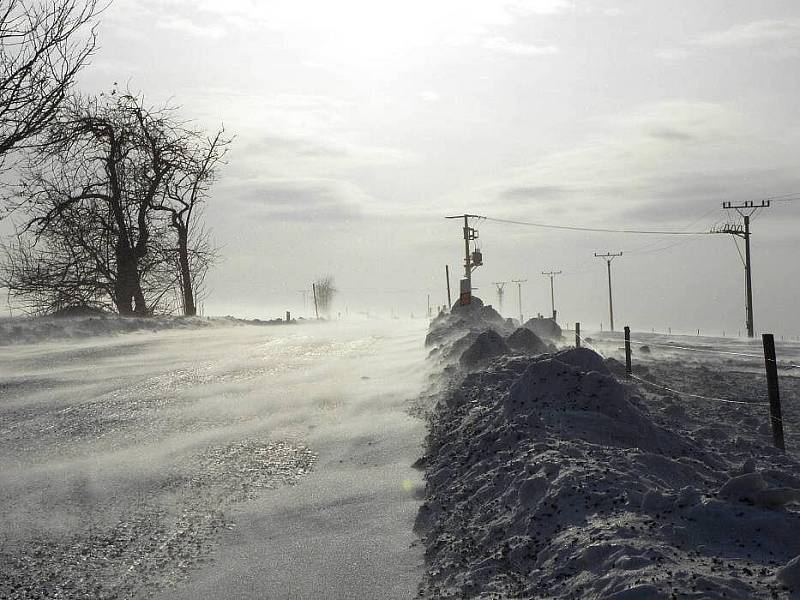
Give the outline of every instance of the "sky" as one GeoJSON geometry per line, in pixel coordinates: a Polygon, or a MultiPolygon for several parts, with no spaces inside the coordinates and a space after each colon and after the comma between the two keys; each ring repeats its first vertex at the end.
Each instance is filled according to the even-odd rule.
{"type": "MultiPolygon", "coordinates": [[[[468,212],[495,218],[582,227],[700,231],[734,218],[721,208],[722,201],[741,202],[800,192],[798,93],[800,89],[800,5],[794,0],[403,0],[114,0],[101,19],[98,51],[79,81],[83,90],[100,92],[119,82],[156,103],[169,99],[210,131],[222,125],[237,138],[207,207],[207,219],[224,258],[209,276],[204,313],[267,317],[308,313],[301,293],[317,275],[333,274],[340,290],[335,313],[424,315],[429,293],[433,306],[446,303],[444,265],[450,265],[454,289],[464,264],[460,224],[443,217],[468,212]]],[[[608,325],[606,265],[594,252],[624,252],[613,264],[615,323],[643,329],[738,333],[744,326],[743,268],[731,235],[665,237],[548,230],[487,220],[476,222],[485,263],[472,275],[477,294],[497,307],[494,282],[522,279],[523,315],[550,312],[549,279],[540,273],[556,269],[556,307],[565,321],[581,321],[586,330],[608,325]]],[[[796,299],[800,290],[799,202],[774,202],[753,221],[753,275],[756,330],[800,336],[796,299]]],[[[518,315],[518,289],[506,288],[504,313],[518,315]]]]}

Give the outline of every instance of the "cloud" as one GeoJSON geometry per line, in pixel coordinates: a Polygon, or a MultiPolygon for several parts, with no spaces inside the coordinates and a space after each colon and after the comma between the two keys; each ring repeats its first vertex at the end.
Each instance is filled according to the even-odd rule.
{"type": "Polygon", "coordinates": [[[743,48],[756,46],[789,39],[800,40],[800,19],[787,19],[783,20],[762,20],[736,25],[726,30],[705,33],[697,38],[693,43],[698,46],[713,48],[743,48]]]}
{"type": "Polygon", "coordinates": [[[434,91],[428,90],[423,90],[418,93],[418,97],[427,102],[436,102],[440,100],[440,95],[434,91]]]}
{"type": "Polygon", "coordinates": [[[559,50],[556,46],[552,45],[539,46],[530,44],[513,41],[501,36],[497,36],[485,39],[483,45],[487,49],[501,53],[518,56],[540,56],[557,54],[559,50]]]}
{"type": "Polygon", "coordinates": [[[500,194],[502,198],[515,202],[522,202],[531,200],[536,201],[552,201],[561,199],[569,195],[573,190],[567,186],[553,185],[543,185],[539,186],[531,186],[511,187],[502,191],[500,194]]]}
{"type": "Polygon", "coordinates": [[[315,180],[257,179],[253,180],[238,181],[221,186],[218,193],[240,207],[250,219],[267,219],[271,221],[290,222],[311,222],[315,221],[340,222],[364,218],[367,206],[374,201],[357,186],[347,181],[321,179],[315,180]]]}
{"type": "Polygon", "coordinates": [[[643,106],[639,110],[595,122],[595,133],[570,149],[545,155],[475,194],[493,199],[480,209],[507,216],[524,217],[526,206],[557,205],[572,215],[573,219],[587,221],[586,210],[592,207],[603,221],[623,215],[632,216],[644,222],[686,216],[685,205],[700,203],[712,207],[714,202],[736,198],[752,198],[764,193],[797,188],[800,178],[795,172],[794,156],[799,136],[784,134],[781,139],[759,128],[759,123],[727,105],[714,103],[673,101],[643,106]],[[663,202],[680,204],[675,210],[660,207],[663,202]]]}
{"type": "Polygon", "coordinates": [[[202,38],[221,38],[227,33],[224,29],[216,25],[201,25],[185,17],[179,16],[169,16],[158,20],[156,24],[159,28],[171,30],[202,38]]]}
{"type": "Polygon", "coordinates": [[[705,32],[679,47],[662,49],[656,52],[656,56],[666,61],[678,61],[688,58],[702,50],[729,50],[744,49],[768,46],[772,47],[781,42],[781,47],[771,54],[779,57],[796,53],[800,50],[800,19],[768,19],[734,25],[728,29],[705,32]]]}

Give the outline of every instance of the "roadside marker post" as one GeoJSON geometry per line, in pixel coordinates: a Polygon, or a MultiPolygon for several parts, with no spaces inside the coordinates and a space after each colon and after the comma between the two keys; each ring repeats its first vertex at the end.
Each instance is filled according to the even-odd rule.
{"type": "Polygon", "coordinates": [[[781,450],[785,450],[784,432],[783,427],[779,389],[776,356],[773,334],[763,334],[762,338],[764,353],[770,409],[770,418],[774,445],[781,450]]]}
{"type": "Polygon", "coordinates": [[[630,330],[630,326],[625,326],[624,329],[625,346],[626,364],[626,377],[630,379],[632,374],[631,357],[631,351],[630,330]]]}

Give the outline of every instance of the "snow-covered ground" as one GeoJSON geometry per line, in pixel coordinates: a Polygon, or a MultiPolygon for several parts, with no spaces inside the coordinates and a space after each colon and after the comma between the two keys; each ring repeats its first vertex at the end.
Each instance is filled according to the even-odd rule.
{"type": "Polygon", "coordinates": [[[411,530],[419,501],[420,474],[409,466],[419,457],[426,426],[406,413],[410,401],[417,397],[427,374],[422,341],[427,323],[422,321],[298,324],[280,327],[214,326],[44,342],[0,345],[0,598],[374,598],[413,598],[421,575],[422,555],[411,530]]]}
{"type": "Polygon", "coordinates": [[[626,599],[790,597],[800,582],[800,490],[800,343],[777,342],[788,453],[772,449],[760,342],[738,339],[634,333],[634,382],[622,378],[624,357],[621,334],[588,334],[584,350],[573,351],[571,331],[554,347],[486,310],[469,318],[438,320],[424,348],[426,321],[302,324],[261,328],[216,320],[186,320],[133,326],[114,321],[61,320],[53,333],[34,321],[0,323],[6,336],[0,352],[0,598],[415,598],[609,598],[626,599]],[[427,486],[412,465],[422,454],[427,486]],[[411,415],[428,415],[429,437],[424,446],[425,422],[411,415]]]}
{"type": "MultiPolygon", "coordinates": [[[[427,496],[417,520],[417,530],[426,537],[426,565],[423,594],[439,598],[606,598],[627,599],[787,597],[800,589],[800,540],[799,383],[800,345],[777,343],[788,453],[782,453],[771,446],[763,362],[759,343],[729,339],[669,337],[635,333],[634,375],[663,387],[624,380],[621,335],[589,335],[597,351],[568,349],[549,355],[506,354],[463,372],[464,363],[448,368],[449,384],[433,413],[426,462],[427,496]]],[[[453,348],[453,338],[439,331],[435,337],[453,348]]],[[[443,348],[433,355],[455,358],[443,348]]],[[[573,340],[567,331],[562,346],[573,340]]],[[[463,322],[450,328],[465,330],[463,322]]],[[[481,327],[492,321],[482,316],[481,327]]]]}
{"type": "Polygon", "coordinates": [[[274,325],[281,324],[280,319],[269,321],[239,319],[232,317],[179,317],[171,316],[149,317],[122,317],[112,314],[100,313],[69,317],[46,316],[38,317],[0,317],[0,346],[14,344],[28,344],[46,341],[65,340],[80,340],[88,337],[117,335],[143,331],[188,330],[206,328],[229,327],[237,325],[274,325]]]}

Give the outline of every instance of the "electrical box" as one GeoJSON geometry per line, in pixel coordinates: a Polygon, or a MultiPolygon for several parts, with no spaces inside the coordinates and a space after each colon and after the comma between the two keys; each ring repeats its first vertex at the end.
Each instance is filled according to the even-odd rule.
{"type": "Polygon", "coordinates": [[[483,264],[482,261],[482,253],[480,250],[476,250],[472,252],[471,261],[472,265],[475,267],[481,266],[483,264]]]}
{"type": "Polygon", "coordinates": [[[467,279],[460,279],[460,305],[464,306],[465,305],[471,304],[471,281],[467,279]]]}

